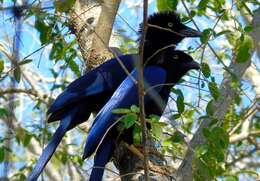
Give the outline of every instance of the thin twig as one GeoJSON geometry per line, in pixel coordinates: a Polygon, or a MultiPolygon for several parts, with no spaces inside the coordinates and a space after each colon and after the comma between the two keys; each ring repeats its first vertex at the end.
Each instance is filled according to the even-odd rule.
{"type": "Polygon", "coordinates": [[[148,164],[149,155],[147,147],[147,129],[145,116],[144,93],[144,79],[143,70],[144,46],[145,38],[148,27],[147,19],[148,5],[148,0],[144,0],[143,3],[143,29],[140,44],[139,50],[140,60],[137,65],[138,79],[139,80],[138,85],[139,104],[140,110],[140,119],[142,127],[142,141],[143,145],[144,161],[144,179],[145,181],[149,181],[150,180],[149,175],[149,162],[148,164]]]}

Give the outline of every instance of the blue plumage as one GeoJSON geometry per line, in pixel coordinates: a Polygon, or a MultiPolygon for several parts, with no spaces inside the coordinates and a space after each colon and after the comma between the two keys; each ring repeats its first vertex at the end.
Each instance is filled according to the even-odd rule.
{"type": "MultiPolygon", "coordinates": [[[[170,49],[161,52],[153,58],[162,64],[154,65],[149,65],[144,67],[143,74],[144,72],[145,89],[147,92],[145,95],[144,104],[145,102],[145,110],[147,115],[155,114],[156,115],[161,116],[168,100],[169,95],[171,87],[180,80],[180,78],[186,74],[189,70],[194,69],[199,69],[199,65],[193,61],[192,57],[180,51],[174,51],[170,49]],[[165,60],[161,61],[160,59],[165,60]]],[[[115,127],[115,122],[119,117],[119,115],[112,112],[114,109],[123,108],[128,108],[132,105],[138,105],[138,88],[136,83],[128,76],[120,85],[106,104],[101,110],[98,114],[90,130],[86,143],[83,155],[83,158],[87,158],[97,150],[98,150],[95,157],[99,157],[100,158],[105,157],[107,161],[108,154],[105,153],[102,147],[97,147],[103,144],[102,140],[111,139],[116,139],[117,135],[117,130],[111,127],[115,127]]],[[[137,80],[137,74],[135,69],[131,74],[137,80]]],[[[103,178],[99,174],[93,173],[93,175],[103,178]]],[[[98,170],[94,170],[91,172],[96,172],[98,170]]],[[[132,137],[132,134],[127,136],[132,137]]],[[[94,163],[94,167],[96,166],[94,163]]]]}
{"type": "MultiPolygon", "coordinates": [[[[50,114],[48,121],[52,122],[60,119],[60,126],[54,135],[48,146],[44,149],[42,154],[31,174],[28,180],[32,181],[36,180],[42,171],[66,132],[81,123],[87,120],[92,112],[98,112],[105,104],[119,85],[127,76],[127,75],[118,62],[116,58],[113,58],[74,81],[66,88],[64,92],[60,94],[48,110],[48,114],[50,114]]],[[[157,13],[149,17],[148,23],[168,29],[171,31],[167,31],[152,27],[148,27],[144,50],[144,61],[149,65],[161,63],[163,60],[154,59],[150,60],[151,56],[160,49],[171,44],[176,44],[186,37],[196,37],[200,36],[200,33],[182,24],[177,16],[174,12],[169,12],[165,13],[157,13]]],[[[134,55],[123,55],[118,58],[120,58],[128,71],[131,72],[134,68],[135,60],[139,58],[134,55]]],[[[156,110],[162,110],[160,108],[156,110]]]]}
{"type": "MultiPolygon", "coordinates": [[[[88,72],[71,83],[56,99],[48,110],[48,114],[54,113],[59,110],[62,109],[68,105],[81,100],[83,98],[98,94],[102,92],[110,91],[115,89],[127,75],[116,58],[113,58],[96,68],[88,72]],[[114,76],[118,74],[120,76],[114,76]]],[[[124,55],[118,57],[122,62],[127,70],[131,72],[131,71],[135,65],[135,61],[136,55],[132,54],[124,55]]],[[[53,121],[52,119],[49,121],[53,121]]]]}
{"type": "MultiPolygon", "coordinates": [[[[90,71],[70,84],[63,93],[59,95],[47,112],[52,115],[48,118],[50,122],[57,120],[60,120],[60,126],[55,132],[52,138],[43,152],[32,172],[28,177],[28,181],[35,181],[39,176],[61,141],[66,132],[70,129],[81,123],[87,119],[93,111],[98,111],[107,99],[107,95],[111,95],[111,90],[114,90],[122,81],[127,75],[115,57],[95,69],[90,71]],[[81,101],[83,100],[87,97],[89,101],[81,101]],[[96,97],[92,97],[93,94],[99,98],[97,100],[96,97]],[[114,76],[116,75],[122,75],[120,76],[114,76]]],[[[135,55],[129,55],[124,55],[119,57],[123,63],[126,68],[130,71],[133,69],[135,60],[134,62],[135,55]]]]}
{"type": "Polygon", "coordinates": [[[97,151],[97,153],[94,159],[94,166],[91,173],[89,181],[98,181],[102,180],[102,177],[104,172],[104,168],[108,161],[109,161],[112,154],[114,150],[115,144],[113,138],[109,136],[107,136],[102,142],[97,151]]]}
{"type": "MultiPolygon", "coordinates": [[[[132,105],[138,105],[138,92],[137,85],[129,75],[120,85],[106,105],[104,106],[98,114],[93,125],[90,130],[86,144],[84,152],[83,158],[89,157],[95,150],[97,146],[100,142],[105,133],[114,121],[119,116],[116,114],[112,114],[112,110],[119,108],[128,108],[132,105]]],[[[160,67],[155,66],[151,66],[144,69],[144,75],[146,83],[150,86],[153,86],[164,83],[166,79],[166,74],[165,70],[160,67]],[[156,74],[156,80],[154,78],[156,74]]],[[[137,74],[136,69],[131,74],[137,81],[137,74]]]]}
{"type": "Polygon", "coordinates": [[[73,118],[77,110],[78,109],[74,108],[67,115],[61,122],[60,126],[58,128],[55,132],[51,140],[48,144],[48,145],[43,151],[43,152],[34,168],[33,172],[29,175],[28,180],[35,181],[36,181],[45,166],[55,151],[57,146],[61,141],[63,137],[68,129],[69,126],[73,120],[73,118]]]}

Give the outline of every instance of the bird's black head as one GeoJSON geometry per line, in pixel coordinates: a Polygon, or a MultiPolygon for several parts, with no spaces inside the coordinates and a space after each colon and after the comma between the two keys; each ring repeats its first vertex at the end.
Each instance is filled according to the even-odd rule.
{"type": "MultiPolygon", "coordinates": [[[[179,16],[174,12],[162,12],[158,13],[155,13],[149,16],[148,21],[148,27],[146,35],[146,41],[147,41],[153,44],[157,44],[159,47],[157,48],[162,48],[168,45],[175,44],[179,43],[183,38],[188,37],[197,37],[201,36],[201,32],[195,30],[188,27],[181,23],[179,16]]],[[[140,26],[140,32],[142,32],[142,23],[140,26]]]]}
{"type": "Polygon", "coordinates": [[[179,50],[174,50],[170,49],[163,52],[163,61],[161,62],[161,66],[162,66],[167,70],[168,74],[168,81],[172,83],[175,83],[179,81],[181,77],[185,75],[188,71],[193,69],[197,70],[201,68],[200,67],[198,63],[194,61],[192,57],[184,52],[179,50]]]}

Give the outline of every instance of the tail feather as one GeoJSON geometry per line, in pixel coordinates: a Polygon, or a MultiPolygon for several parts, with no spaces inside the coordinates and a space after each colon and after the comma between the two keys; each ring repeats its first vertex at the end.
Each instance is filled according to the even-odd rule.
{"type": "Polygon", "coordinates": [[[76,109],[75,109],[63,119],[62,118],[61,123],[57,130],[55,132],[52,138],[45,149],[43,151],[40,157],[31,173],[28,178],[27,181],[36,181],[37,179],[40,175],[48,162],[52,156],[63,137],[67,131],[72,121],[75,114],[76,109]]]}
{"type": "Polygon", "coordinates": [[[108,163],[114,150],[115,145],[114,144],[112,137],[110,135],[106,135],[108,136],[104,139],[97,152],[94,159],[94,165],[90,176],[89,181],[102,181],[102,177],[103,177],[105,165],[108,163]]]}

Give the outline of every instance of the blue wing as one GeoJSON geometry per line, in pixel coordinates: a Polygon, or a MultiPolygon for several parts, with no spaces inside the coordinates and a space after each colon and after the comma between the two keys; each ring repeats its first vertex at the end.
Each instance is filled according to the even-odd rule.
{"type": "Polygon", "coordinates": [[[69,111],[67,115],[67,116],[63,118],[60,125],[49,142],[48,144],[43,151],[39,159],[33,169],[27,180],[28,181],[36,181],[37,179],[40,175],[48,162],[55,151],[57,147],[61,141],[71,123],[72,120],[73,122],[73,117],[74,117],[77,111],[77,108],[75,108],[69,111]]]}
{"type": "MultiPolygon", "coordinates": [[[[107,103],[98,114],[90,130],[85,147],[84,151],[83,158],[89,157],[96,149],[98,145],[110,127],[115,121],[118,115],[112,113],[112,110],[119,108],[128,108],[132,105],[138,105],[138,88],[136,83],[128,76],[120,85],[114,93],[110,100],[107,103]]],[[[149,66],[144,69],[144,77],[146,84],[146,89],[153,87],[154,93],[158,92],[162,89],[158,86],[157,88],[156,86],[165,83],[167,74],[165,70],[158,66],[149,66]]],[[[137,74],[135,69],[131,74],[133,77],[137,79],[137,74]]]]}
{"type": "MultiPolygon", "coordinates": [[[[56,99],[51,106],[48,111],[49,114],[54,112],[66,106],[84,98],[88,96],[94,95],[103,92],[108,91],[115,90],[117,86],[121,83],[127,75],[118,62],[116,58],[113,58],[96,68],[90,71],[84,75],[72,82],[56,99]]],[[[134,64],[135,58],[136,58],[134,54],[127,55],[118,56],[128,70],[132,71],[134,64]]]]}
{"type": "Polygon", "coordinates": [[[94,166],[91,173],[89,180],[90,181],[98,181],[102,180],[103,174],[104,172],[104,168],[109,161],[112,155],[115,145],[114,140],[110,137],[106,137],[103,141],[101,145],[100,144],[100,148],[97,152],[94,159],[94,166]]]}

